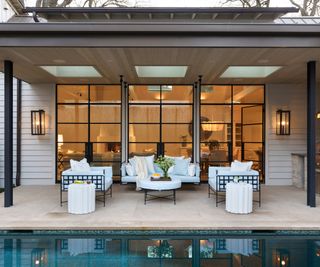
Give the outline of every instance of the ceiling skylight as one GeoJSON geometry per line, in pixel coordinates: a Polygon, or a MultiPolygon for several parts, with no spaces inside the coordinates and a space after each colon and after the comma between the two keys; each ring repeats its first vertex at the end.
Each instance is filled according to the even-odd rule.
{"type": "Polygon", "coordinates": [[[279,66],[229,66],[220,77],[223,78],[264,78],[270,75],[281,68],[283,67],[279,66]]]}
{"type": "Polygon", "coordinates": [[[188,66],[135,66],[136,72],[138,76],[138,77],[145,78],[180,78],[185,77],[188,66]]]}
{"type": "Polygon", "coordinates": [[[56,77],[67,77],[65,78],[72,77],[102,77],[102,75],[92,66],[39,66],[43,69],[52,75],[56,77]]]}

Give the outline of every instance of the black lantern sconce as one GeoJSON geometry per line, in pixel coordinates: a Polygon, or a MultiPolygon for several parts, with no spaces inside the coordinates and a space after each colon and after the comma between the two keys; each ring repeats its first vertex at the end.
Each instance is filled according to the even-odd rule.
{"type": "Polygon", "coordinates": [[[279,267],[290,267],[290,254],[288,250],[282,249],[277,249],[276,252],[276,266],[279,267]]]}
{"type": "Polygon", "coordinates": [[[43,110],[32,110],[31,113],[31,134],[34,135],[45,135],[45,111],[43,110]]]}
{"type": "Polygon", "coordinates": [[[276,115],[276,134],[279,135],[290,135],[290,111],[286,110],[277,110],[276,115]]]}

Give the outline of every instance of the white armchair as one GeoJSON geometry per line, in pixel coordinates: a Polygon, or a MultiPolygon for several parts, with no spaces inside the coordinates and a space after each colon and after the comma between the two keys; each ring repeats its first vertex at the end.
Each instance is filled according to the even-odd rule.
{"type": "Polygon", "coordinates": [[[103,194],[98,196],[103,198],[101,201],[103,202],[105,207],[106,196],[112,197],[112,186],[113,182],[112,177],[113,173],[112,172],[112,167],[108,166],[103,167],[90,167],[90,171],[73,171],[70,169],[63,171],[61,176],[60,197],[60,201],[61,207],[63,202],[62,199],[62,193],[67,191],[70,184],[74,183],[76,180],[81,181],[91,181],[96,187],[96,192],[100,192],[103,194]]]}
{"type": "Polygon", "coordinates": [[[255,170],[250,169],[249,171],[232,171],[230,167],[209,167],[208,174],[208,197],[210,198],[211,194],[214,194],[216,199],[216,207],[220,202],[224,202],[224,200],[220,201],[219,198],[219,192],[226,192],[226,183],[233,182],[236,178],[240,182],[245,182],[251,184],[253,188],[253,192],[259,192],[259,206],[261,206],[261,194],[259,176],[259,172],[255,170]]]}

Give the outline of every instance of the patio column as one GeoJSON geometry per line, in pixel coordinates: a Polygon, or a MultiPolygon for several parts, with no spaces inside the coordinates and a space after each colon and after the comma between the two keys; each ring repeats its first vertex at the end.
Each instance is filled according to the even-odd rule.
{"type": "Polygon", "coordinates": [[[311,61],[307,63],[307,205],[311,207],[316,207],[316,195],[315,191],[316,183],[316,122],[316,61],[311,61]]]}
{"type": "Polygon", "coordinates": [[[13,205],[13,62],[6,60],[4,62],[4,101],[5,99],[4,108],[4,120],[5,118],[4,127],[4,206],[9,207],[13,205]]]}
{"type": "Polygon", "coordinates": [[[128,87],[127,83],[123,81],[123,77],[121,74],[120,78],[121,90],[121,162],[123,163],[128,161],[128,87]]]}
{"type": "Polygon", "coordinates": [[[17,126],[16,137],[16,147],[17,145],[16,152],[16,186],[20,186],[21,184],[21,122],[22,112],[21,114],[22,108],[22,102],[21,104],[22,96],[22,82],[19,78],[17,81],[17,121],[16,128],[17,126]]]}
{"type": "Polygon", "coordinates": [[[196,163],[200,163],[200,98],[201,88],[202,76],[200,75],[198,80],[199,81],[195,83],[194,90],[194,97],[193,102],[194,106],[193,117],[193,161],[196,163]]]}

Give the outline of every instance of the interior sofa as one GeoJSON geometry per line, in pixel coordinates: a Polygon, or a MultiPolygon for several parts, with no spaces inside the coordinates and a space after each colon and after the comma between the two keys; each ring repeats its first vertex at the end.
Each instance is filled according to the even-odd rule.
{"type": "MultiPolygon", "coordinates": [[[[199,164],[196,164],[195,168],[195,175],[193,176],[186,175],[186,176],[171,174],[168,175],[173,179],[180,179],[182,183],[189,183],[200,184],[200,168],[199,164]]],[[[121,169],[121,183],[124,184],[131,183],[135,183],[137,178],[137,176],[129,176],[126,171],[125,164],[122,164],[121,169]]],[[[162,170],[159,168],[157,164],[153,164],[154,166],[155,172],[158,173],[163,174],[162,170]]]]}
{"type": "Polygon", "coordinates": [[[208,197],[210,198],[211,194],[214,194],[216,199],[216,207],[220,202],[224,202],[224,200],[220,201],[219,198],[219,192],[225,192],[227,183],[233,182],[235,179],[241,182],[245,182],[251,184],[253,188],[253,192],[258,192],[259,196],[258,202],[261,207],[261,192],[259,176],[259,172],[255,170],[237,171],[231,169],[231,167],[218,167],[210,166],[208,170],[208,197]]]}

